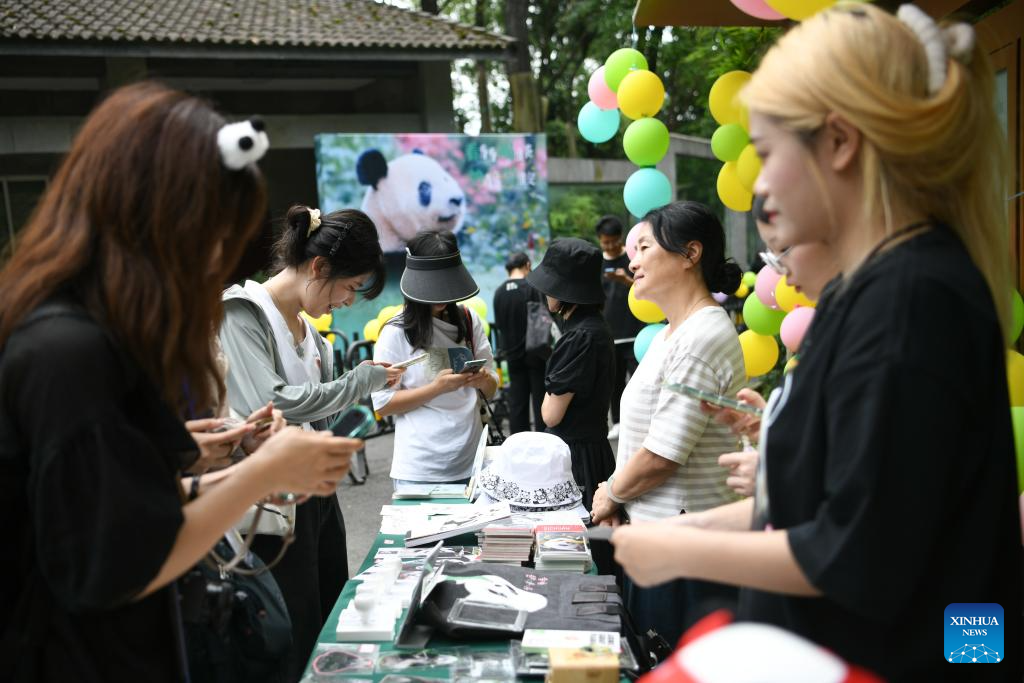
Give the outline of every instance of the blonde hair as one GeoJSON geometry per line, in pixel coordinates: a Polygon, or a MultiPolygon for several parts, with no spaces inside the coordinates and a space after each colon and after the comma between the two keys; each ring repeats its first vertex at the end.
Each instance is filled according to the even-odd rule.
{"type": "Polygon", "coordinates": [[[868,4],[850,3],[833,7],[794,27],[768,52],[741,96],[749,109],[772,118],[795,133],[808,133],[821,127],[830,111],[840,114],[863,134],[861,169],[866,190],[863,209],[865,217],[883,216],[886,235],[893,232],[892,216],[899,210],[922,213],[948,225],[957,233],[988,283],[1003,330],[1009,328],[1011,287],[1008,254],[1008,164],[1006,144],[994,107],[994,79],[988,58],[977,44],[963,62],[949,58],[944,85],[929,95],[929,68],[924,46],[909,27],[885,11],[868,4]]]}

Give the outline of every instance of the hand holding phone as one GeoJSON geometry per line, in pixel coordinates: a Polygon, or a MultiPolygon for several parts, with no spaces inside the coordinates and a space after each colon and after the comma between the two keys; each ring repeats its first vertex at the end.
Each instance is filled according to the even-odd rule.
{"type": "Polygon", "coordinates": [[[473,359],[465,362],[461,369],[457,372],[460,374],[475,373],[484,367],[487,363],[487,359],[473,359]]]}
{"type": "Polygon", "coordinates": [[[759,417],[763,414],[762,410],[749,404],[724,396],[708,392],[683,384],[665,383],[664,385],[667,389],[716,406],[733,410],[742,413],[759,417]]]}
{"type": "Polygon", "coordinates": [[[352,438],[360,438],[366,435],[376,423],[376,419],[372,411],[362,405],[357,404],[350,407],[331,425],[331,431],[337,436],[352,438]]]}

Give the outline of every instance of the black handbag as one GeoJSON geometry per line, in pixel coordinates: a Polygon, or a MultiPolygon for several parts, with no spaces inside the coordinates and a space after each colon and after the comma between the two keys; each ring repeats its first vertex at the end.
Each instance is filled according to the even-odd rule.
{"type": "Polygon", "coordinates": [[[525,342],[525,352],[528,357],[538,359],[545,360],[551,355],[552,347],[552,331],[553,319],[549,311],[544,296],[540,295],[539,300],[531,300],[527,302],[527,313],[525,342]]]}
{"type": "MultiPolygon", "coordinates": [[[[193,682],[230,683],[284,681],[287,673],[287,656],[292,644],[291,623],[286,604],[276,582],[261,560],[248,552],[233,571],[225,571],[208,557],[181,579],[182,609],[190,677],[193,682]]],[[[235,553],[223,538],[215,548],[213,557],[230,557],[235,553]]]]}

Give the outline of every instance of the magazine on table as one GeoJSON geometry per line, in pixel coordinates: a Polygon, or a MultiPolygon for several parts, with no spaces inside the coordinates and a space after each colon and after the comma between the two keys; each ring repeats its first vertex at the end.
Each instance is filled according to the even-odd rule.
{"type": "Polygon", "coordinates": [[[419,546],[460,535],[477,531],[492,523],[510,516],[511,510],[507,501],[493,505],[484,506],[480,505],[464,505],[459,513],[431,519],[411,528],[406,535],[405,545],[409,547],[419,546]]]}

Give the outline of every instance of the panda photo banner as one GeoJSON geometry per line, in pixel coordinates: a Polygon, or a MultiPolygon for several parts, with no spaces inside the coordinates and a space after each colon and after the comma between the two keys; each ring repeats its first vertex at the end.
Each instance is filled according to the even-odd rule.
{"type": "Polygon", "coordinates": [[[420,230],[441,229],[456,233],[464,263],[480,287],[480,296],[489,303],[496,289],[506,278],[504,263],[509,253],[522,250],[537,264],[549,240],[546,140],[544,134],[514,134],[471,136],[455,134],[324,134],[315,137],[319,207],[324,214],[343,208],[361,208],[377,225],[388,268],[388,282],[382,295],[372,302],[359,301],[350,308],[335,310],[333,327],[349,334],[362,330],[367,320],[374,318],[382,307],[404,302],[399,288],[406,242],[420,230]]]}

